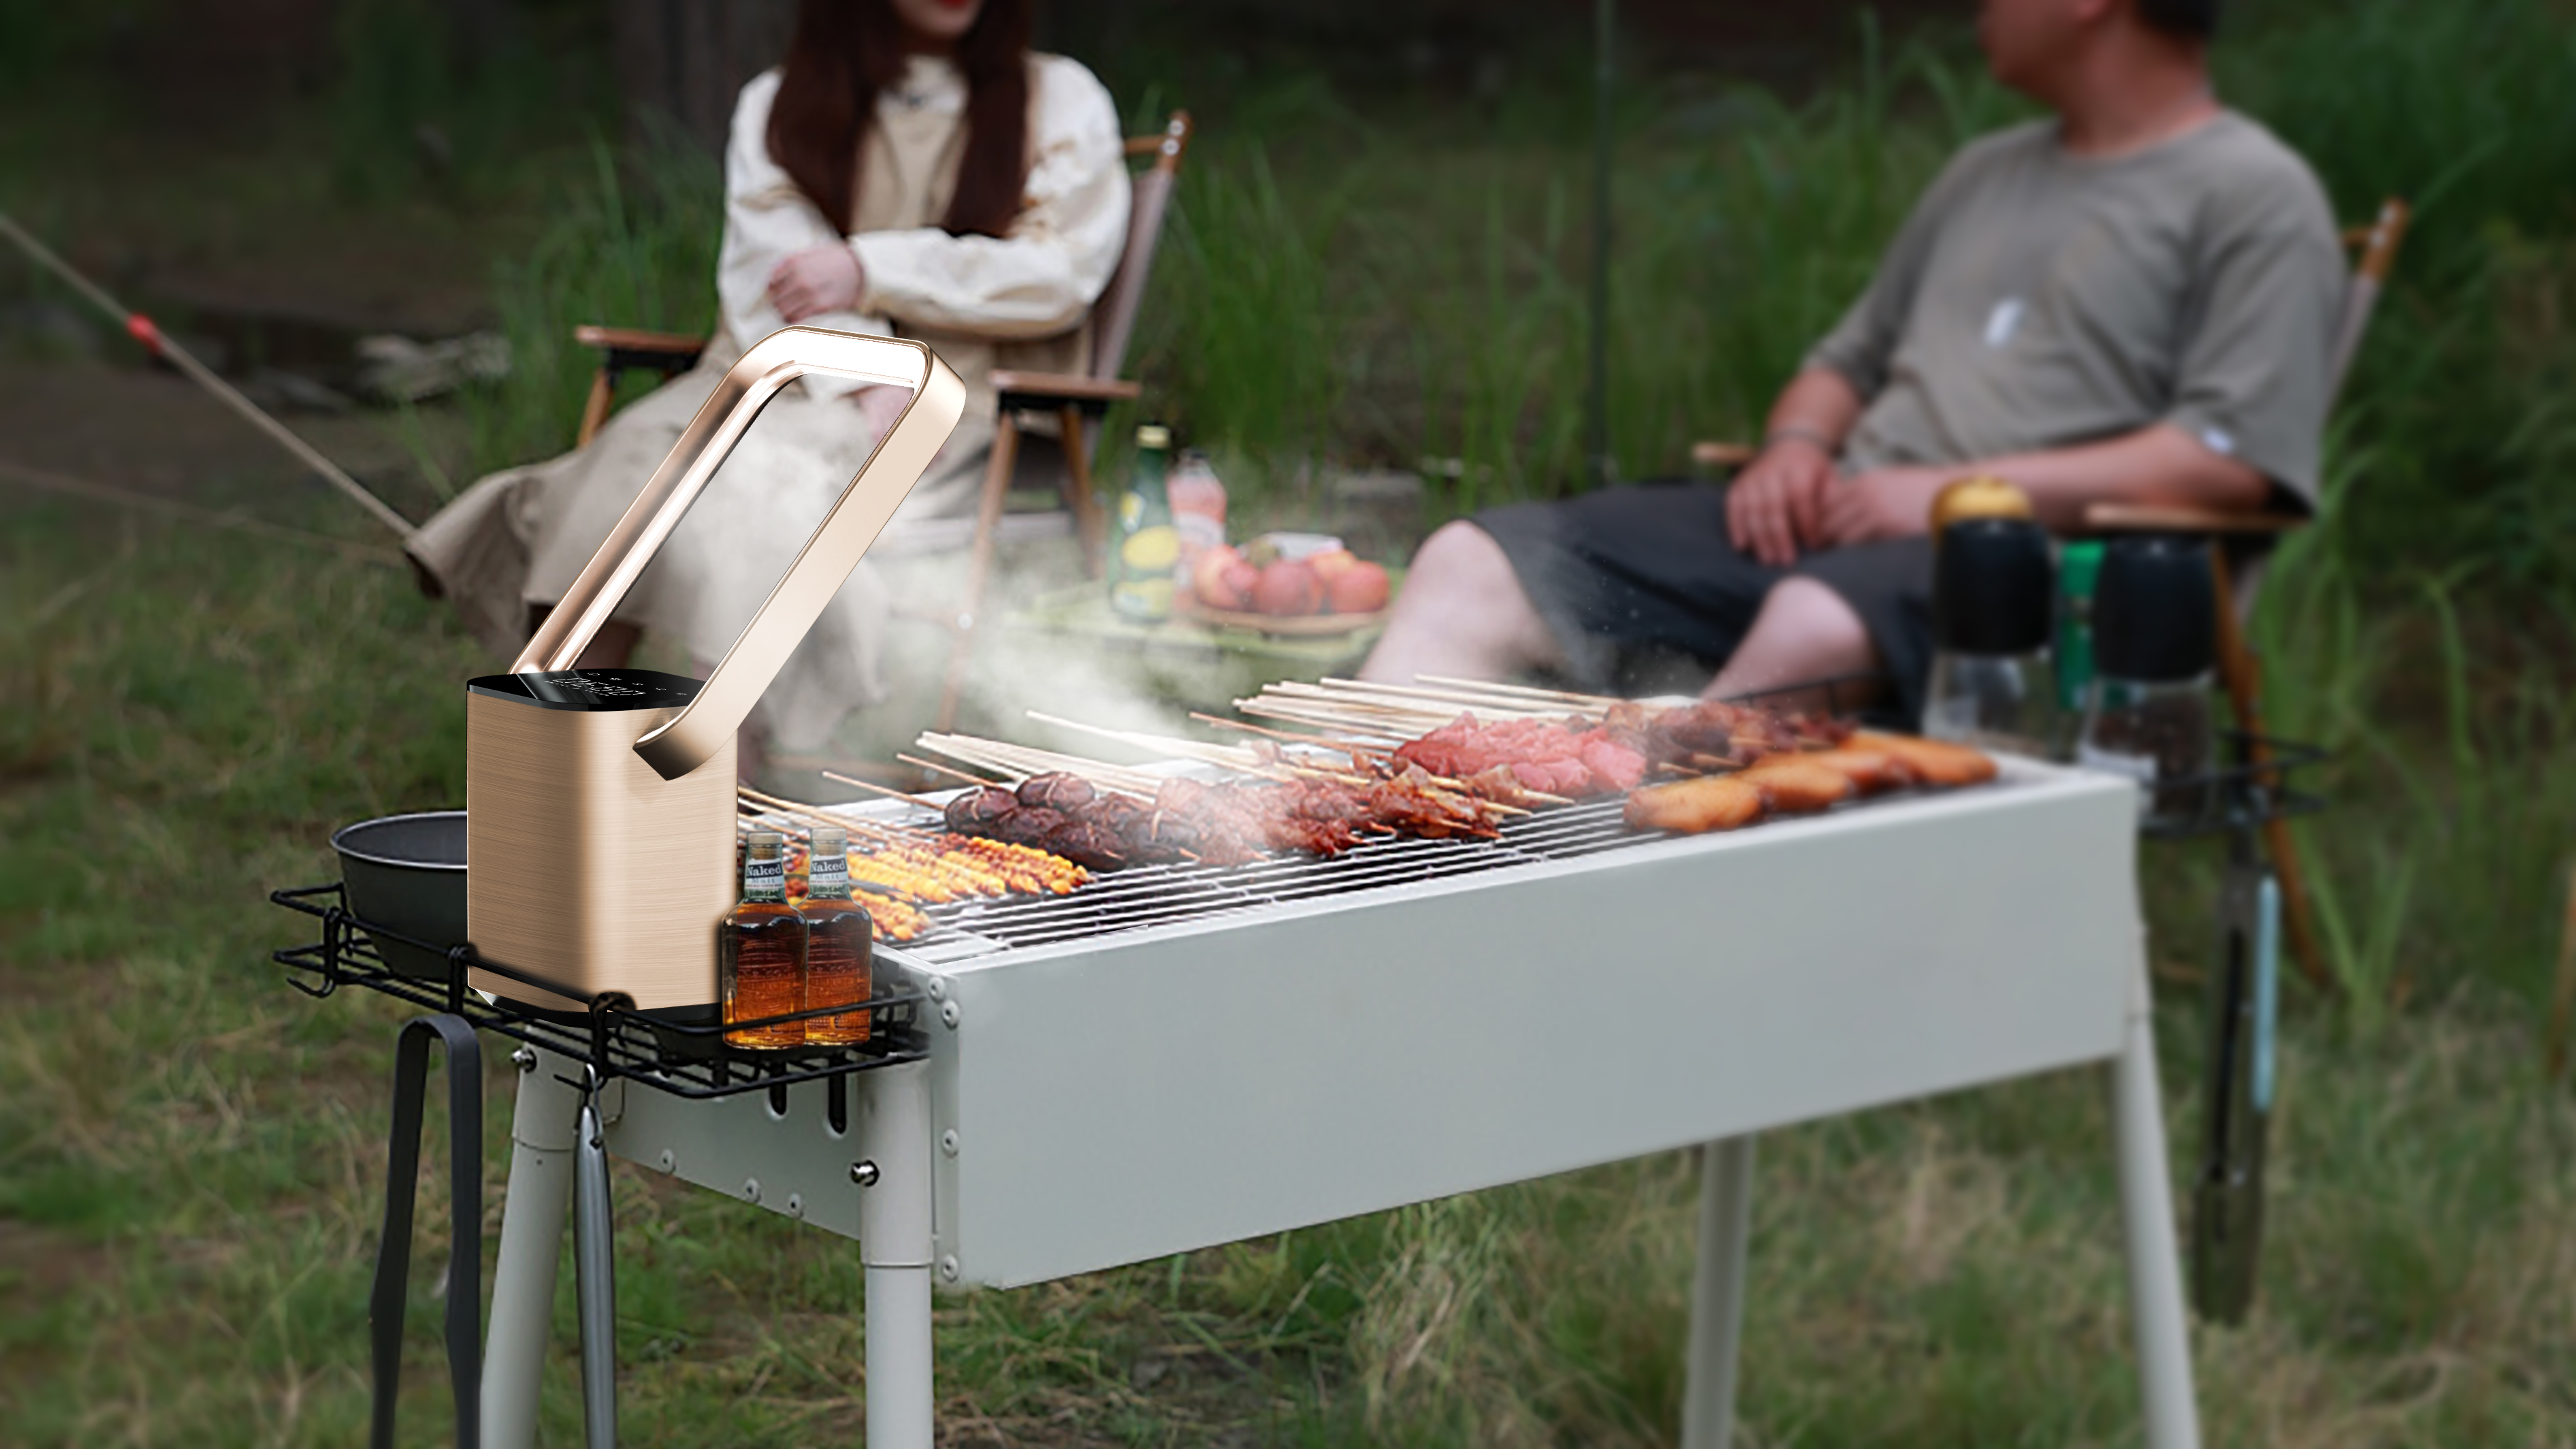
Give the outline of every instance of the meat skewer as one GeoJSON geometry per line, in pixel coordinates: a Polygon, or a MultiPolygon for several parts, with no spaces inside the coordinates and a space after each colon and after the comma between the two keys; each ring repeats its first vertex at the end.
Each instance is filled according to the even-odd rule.
{"type": "MultiPolygon", "coordinates": [[[[1377,775],[1333,770],[1261,754],[1257,751],[1135,731],[1114,730],[1031,711],[1028,717],[1046,724],[1115,739],[1139,747],[1277,781],[1305,778],[1322,779],[1363,787],[1376,783],[1377,775]]],[[[1485,798],[1501,813],[1526,816],[1530,810],[1510,800],[1496,800],[1480,791],[1475,782],[1434,773],[1427,774],[1427,784],[1485,798]]],[[[1513,787],[1509,793],[1515,798],[1551,804],[1571,804],[1570,798],[1513,787]]]]}

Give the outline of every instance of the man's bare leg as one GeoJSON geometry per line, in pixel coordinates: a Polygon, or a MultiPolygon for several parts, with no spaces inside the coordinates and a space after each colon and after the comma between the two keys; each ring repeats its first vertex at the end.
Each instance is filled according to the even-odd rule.
{"type": "MultiPolygon", "coordinates": [[[[1808,681],[1875,672],[1882,667],[1879,654],[1859,616],[1831,586],[1805,576],[1791,576],[1775,584],[1767,593],[1750,631],[1703,693],[1703,698],[1730,698],[1808,681]]],[[[1787,708],[1826,709],[1833,703],[1822,690],[1764,700],[1787,708]]],[[[1853,690],[1835,691],[1841,703],[1854,703],[1853,690]]]]}
{"type": "Polygon", "coordinates": [[[1500,681],[1531,668],[1563,666],[1563,652],[1521,585],[1501,547],[1482,530],[1464,521],[1448,523],[1429,537],[1415,555],[1386,631],[1359,672],[1363,680],[1406,683],[1421,673],[1500,681]]]}

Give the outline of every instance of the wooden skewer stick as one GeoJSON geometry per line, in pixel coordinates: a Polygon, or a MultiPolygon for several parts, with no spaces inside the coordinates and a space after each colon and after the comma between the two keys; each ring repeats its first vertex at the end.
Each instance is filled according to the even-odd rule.
{"type": "Polygon", "coordinates": [[[1365,744],[1359,741],[1323,735],[1302,734],[1272,729],[1198,712],[1191,712],[1190,719],[1217,727],[1240,731],[1286,742],[1316,745],[1339,751],[1383,757],[1391,753],[1387,749],[1365,744]]]}
{"type": "Polygon", "coordinates": [[[1475,689],[1508,694],[1556,700],[1587,708],[1605,710],[1612,705],[1627,702],[1613,697],[1577,693],[1487,681],[1478,681],[1449,676],[1421,674],[1415,678],[1423,684],[1475,689]]]}
{"type": "Polygon", "coordinates": [[[1500,717],[1563,719],[1568,709],[1541,701],[1431,687],[1384,684],[1336,679],[1310,685],[1292,681],[1266,687],[1264,691],[1299,697],[1330,699],[1451,719],[1462,709],[1475,709],[1500,717]]]}
{"type": "Polygon", "coordinates": [[[1089,724],[1029,709],[1025,717],[1043,724],[1153,749],[1180,747],[1211,753],[1207,762],[1218,763],[1237,758],[1250,765],[1260,764],[1258,757],[1250,750],[1089,724]]]}
{"type": "Polygon", "coordinates": [[[1439,686],[1397,685],[1328,678],[1322,682],[1323,688],[1368,696],[1456,703],[1465,707],[1562,719],[1570,711],[1545,700],[1499,694],[1481,690],[1464,690],[1439,686]]]}
{"type": "Polygon", "coordinates": [[[1001,782],[907,754],[897,753],[896,758],[899,762],[936,773],[950,776],[980,787],[990,787],[1001,782]]]}
{"type": "Polygon", "coordinates": [[[952,735],[923,735],[918,743],[969,762],[1000,766],[1024,774],[1058,770],[1089,778],[1121,781],[1130,791],[1159,785],[1160,779],[1101,761],[999,741],[952,735]]]}
{"type": "Polygon", "coordinates": [[[969,737],[928,733],[917,739],[920,746],[974,764],[1026,774],[1060,771],[1076,775],[1097,786],[1150,801],[1162,783],[1159,777],[1069,755],[969,737]]]}
{"type": "Polygon", "coordinates": [[[1264,696],[1233,701],[1234,707],[1243,714],[1360,731],[1367,734],[1402,741],[1421,733],[1424,724],[1437,724],[1420,716],[1402,716],[1391,722],[1386,716],[1347,710],[1329,703],[1264,696]]]}
{"type": "Polygon", "coordinates": [[[822,807],[813,806],[766,794],[748,787],[738,786],[738,799],[750,802],[773,813],[791,814],[880,841],[917,838],[918,832],[906,828],[887,826],[853,817],[832,815],[822,807]]]}
{"type": "Polygon", "coordinates": [[[941,808],[919,797],[903,791],[843,775],[830,770],[819,771],[823,778],[881,795],[905,801],[920,808],[936,812],[941,808]]]}
{"type": "Polygon", "coordinates": [[[874,835],[878,833],[868,825],[829,815],[817,807],[808,806],[738,787],[738,802],[747,803],[766,813],[785,816],[865,835],[874,835]]]}

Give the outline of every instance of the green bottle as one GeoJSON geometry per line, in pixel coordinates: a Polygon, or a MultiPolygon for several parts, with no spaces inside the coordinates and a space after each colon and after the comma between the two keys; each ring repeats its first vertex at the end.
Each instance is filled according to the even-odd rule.
{"type": "Polygon", "coordinates": [[[2105,548],[2100,540],[2073,540],[2062,545],[2058,571],[2059,601],[2056,626],[2055,670],[2060,707],[2070,718],[2082,711],[2094,672],[2092,605],[2105,548]]]}
{"type": "Polygon", "coordinates": [[[1179,539],[1170,508],[1166,483],[1170,433],[1164,425],[1146,424],[1136,430],[1137,452],[1132,480],[1119,505],[1115,543],[1109,571],[1112,609],[1118,616],[1141,622],[1168,620],[1172,609],[1175,570],[1179,559],[1179,539]]]}

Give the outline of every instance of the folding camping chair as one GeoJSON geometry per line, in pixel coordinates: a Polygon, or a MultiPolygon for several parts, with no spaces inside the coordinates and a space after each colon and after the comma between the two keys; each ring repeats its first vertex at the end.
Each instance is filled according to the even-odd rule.
{"type": "MultiPolygon", "coordinates": [[[[1097,421],[1112,404],[1136,399],[1141,387],[1119,375],[1147,286],[1161,230],[1193,128],[1187,111],[1174,111],[1157,133],[1126,139],[1126,155],[1149,162],[1135,181],[1128,237],[1118,267],[1089,315],[1095,330],[1090,372],[1079,375],[996,370],[991,377],[999,397],[996,429],[974,525],[965,594],[958,606],[931,619],[953,633],[936,728],[952,728],[1018,457],[1020,436],[1034,417],[1050,418],[1062,447],[1066,471],[1053,483],[1096,577],[1102,566],[1106,523],[1090,477],[1097,421]]],[[[629,370],[650,370],[667,379],[694,367],[706,344],[703,337],[583,324],[574,330],[577,343],[600,351],[600,363],[582,415],[577,441],[587,445],[613,410],[619,378],[629,370]]]]}

